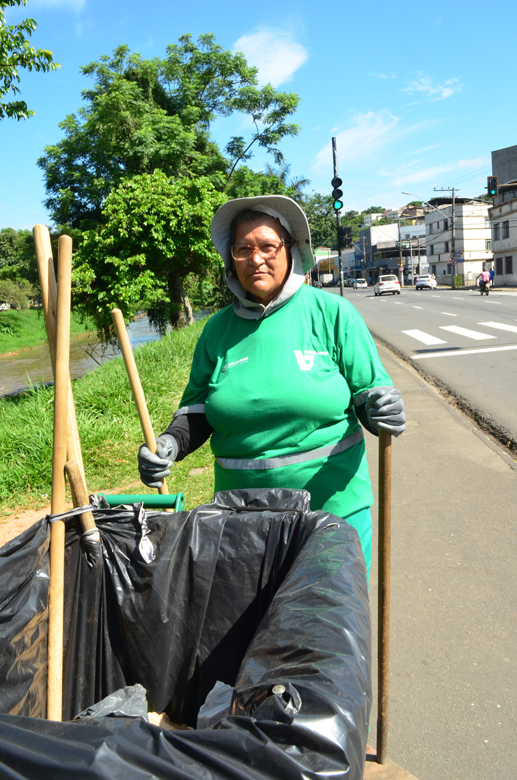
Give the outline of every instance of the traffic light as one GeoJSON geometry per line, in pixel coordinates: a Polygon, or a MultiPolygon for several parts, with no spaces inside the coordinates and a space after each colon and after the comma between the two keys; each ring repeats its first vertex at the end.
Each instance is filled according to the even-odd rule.
{"type": "Polygon", "coordinates": [[[339,177],[334,177],[331,182],[333,189],[332,195],[333,201],[333,206],[334,210],[338,211],[343,208],[343,203],[341,200],[343,193],[340,188],[343,182],[339,177]]]}
{"type": "Polygon", "coordinates": [[[341,226],[338,228],[339,240],[339,248],[350,248],[352,245],[352,237],[351,239],[352,228],[345,226],[341,226]]]}
{"type": "Polygon", "coordinates": [[[498,176],[487,176],[487,189],[489,197],[494,197],[498,195],[498,176]]]}

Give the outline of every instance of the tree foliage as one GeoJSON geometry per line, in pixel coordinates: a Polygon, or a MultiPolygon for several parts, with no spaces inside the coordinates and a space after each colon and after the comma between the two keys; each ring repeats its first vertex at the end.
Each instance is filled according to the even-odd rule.
{"type": "Polygon", "coordinates": [[[184,278],[192,273],[201,278],[221,266],[221,261],[211,241],[210,228],[213,213],[226,199],[206,177],[173,179],[158,169],[151,173],[134,176],[125,180],[106,197],[102,213],[103,223],[98,229],[86,231],[76,255],[74,278],[74,301],[88,314],[94,318],[99,331],[107,332],[111,327],[111,311],[115,306],[122,310],[127,320],[140,308],[146,308],[152,324],[163,330],[168,323],[177,324],[185,297],[184,278]]]}
{"type": "Polygon", "coordinates": [[[212,34],[200,35],[196,45],[189,34],[182,36],[177,44],[168,46],[165,59],[144,60],[125,46],[118,47],[111,58],[104,56],[84,67],[81,72],[94,78],[94,87],[83,91],[84,106],[74,115],[69,115],[60,126],[64,132],[64,139],[52,146],[47,146],[38,164],[43,169],[48,197],[45,203],[56,223],[88,228],[101,223],[103,203],[109,192],[127,178],[160,170],[170,177],[208,178],[217,190],[228,188],[239,165],[251,158],[253,145],[262,146],[279,163],[284,161],[277,144],[286,136],[295,135],[299,128],[285,120],[297,109],[297,95],[277,92],[269,85],[260,89],[257,85],[257,69],[247,65],[244,55],[222,50],[212,34]],[[210,136],[210,125],[217,116],[228,116],[235,112],[244,113],[251,121],[253,129],[250,139],[232,138],[225,149],[230,159],[223,155],[210,136]]]}
{"type": "Polygon", "coordinates": [[[39,281],[33,240],[31,232],[27,230],[15,230],[11,228],[0,229],[0,281],[9,281],[21,285],[25,289],[34,289],[35,294],[39,289],[39,281]]]}
{"type": "Polygon", "coordinates": [[[34,294],[34,287],[26,280],[13,280],[5,278],[0,278],[0,302],[9,304],[17,308],[28,308],[29,302],[34,294]]]}
{"type": "Polygon", "coordinates": [[[27,4],[27,0],[0,0],[0,120],[10,117],[20,120],[33,116],[35,112],[28,108],[24,100],[16,99],[3,101],[10,92],[13,98],[21,93],[17,85],[20,81],[19,69],[25,69],[31,71],[47,72],[59,68],[58,64],[53,62],[52,52],[42,49],[35,50],[30,44],[28,39],[37,28],[36,22],[29,18],[15,25],[6,25],[5,20],[4,9],[27,4]]]}

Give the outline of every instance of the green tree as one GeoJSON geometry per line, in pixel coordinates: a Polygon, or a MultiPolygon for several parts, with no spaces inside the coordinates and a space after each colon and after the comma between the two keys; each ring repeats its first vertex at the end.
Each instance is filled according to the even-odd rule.
{"type": "Polygon", "coordinates": [[[220,269],[222,263],[211,241],[210,228],[213,213],[226,199],[206,177],[173,179],[158,169],[150,174],[142,174],[126,179],[106,197],[102,213],[103,224],[99,229],[86,231],[76,254],[74,277],[74,300],[85,313],[93,318],[100,332],[108,333],[111,328],[111,310],[115,307],[121,308],[127,320],[140,308],[146,308],[152,324],[162,331],[168,323],[182,324],[182,310],[185,305],[187,323],[192,316],[183,281],[190,273],[200,277],[220,269]]]}
{"type": "Polygon", "coordinates": [[[56,223],[82,228],[92,227],[100,223],[104,200],[112,189],[129,177],[159,170],[176,179],[206,177],[220,191],[228,187],[239,166],[252,157],[252,146],[262,146],[279,164],[284,160],[277,145],[284,137],[297,134],[299,127],[285,120],[297,109],[298,96],[276,92],[270,85],[262,88],[257,87],[257,70],[247,65],[244,55],[225,51],[216,44],[213,34],[201,35],[196,45],[189,34],[182,36],[177,44],[168,46],[165,59],[144,60],[125,46],[118,47],[111,58],[105,56],[83,68],[81,72],[94,78],[94,87],[83,91],[84,106],[74,115],[69,115],[61,125],[65,137],[55,145],[47,147],[37,164],[43,169],[48,197],[45,203],[56,223]],[[229,159],[224,157],[210,136],[210,125],[216,117],[229,115],[239,111],[251,119],[253,129],[247,142],[243,137],[232,138],[226,148],[229,159]]]}
{"type": "Polygon", "coordinates": [[[42,49],[35,50],[30,44],[28,39],[37,28],[36,22],[29,18],[15,25],[6,25],[5,20],[4,9],[27,4],[27,0],[0,0],[0,120],[10,117],[18,120],[28,118],[34,115],[34,111],[29,110],[25,101],[19,99],[3,100],[10,92],[13,98],[21,93],[17,85],[20,81],[19,69],[47,72],[59,68],[58,64],[53,62],[52,52],[42,49]]]}
{"type": "Polygon", "coordinates": [[[376,206],[372,206],[368,208],[362,213],[365,214],[382,213],[385,211],[384,207],[376,206]]]}
{"type": "Polygon", "coordinates": [[[39,286],[37,268],[32,233],[28,230],[15,230],[11,228],[0,229],[0,279],[9,279],[13,281],[26,280],[29,284],[39,286]]]}
{"type": "Polygon", "coordinates": [[[0,302],[15,306],[17,308],[28,308],[29,302],[34,294],[34,289],[30,283],[26,280],[13,280],[4,278],[0,278],[0,302]]]}
{"type": "Polygon", "coordinates": [[[305,199],[303,206],[305,212],[310,226],[312,245],[315,248],[319,246],[327,246],[333,249],[337,244],[337,232],[335,211],[333,207],[333,199],[331,195],[323,195],[317,192],[314,192],[305,199]]]}

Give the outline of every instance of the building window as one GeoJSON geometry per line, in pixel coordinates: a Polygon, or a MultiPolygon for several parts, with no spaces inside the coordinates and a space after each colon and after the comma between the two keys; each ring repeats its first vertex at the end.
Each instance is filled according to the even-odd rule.
{"type": "Polygon", "coordinates": [[[447,253],[449,252],[449,242],[444,242],[444,252],[447,253]]]}
{"type": "Polygon", "coordinates": [[[444,219],[444,231],[448,230],[448,219],[444,219]]]}
{"type": "Polygon", "coordinates": [[[431,272],[434,276],[436,273],[436,265],[431,265],[431,272]]]}
{"type": "Polygon", "coordinates": [[[447,264],[447,274],[451,274],[452,272],[452,266],[449,264],[447,264]]]}
{"type": "Polygon", "coordinates": [[[429,253],[430,255],[434,255],[434,245],[431,244],[429,247],[429,253]]]}
{"type": "Polygon", "coordinates": [[[513,274],[513,263],[512,256],[509,256],[505,257],[505,274],[513,274]]]}
{"type": "Polygon", "coordinates": [[[485,239],[485,249],[486,251],[490,251],[491,247],[491,240],[487,239],[486,241],[485,239]]]}
{"type": "Polygon", "coordinates": [[[497,259],[496,257],[496,275],[503,275],[503,259],[502,257],[498,257],[497,259]]]}
{"type": "Polygon", "coordinates": [[[495,241],[499,241],[500,239],[500,225],[499,223],[495,223],[493,227],[493,240],[495,241]]]}
{"type": "Polygon", "coordinates": [[[502,224],[502,238],[505,239],[509,238],[509,221],[504,221],[502,224]]]}
{"type": "Polygon", "coordinates": [[[433,225],[431,222],[428,227],[429,227],[429,235],[432,235],[433,233],[433,225]]]}

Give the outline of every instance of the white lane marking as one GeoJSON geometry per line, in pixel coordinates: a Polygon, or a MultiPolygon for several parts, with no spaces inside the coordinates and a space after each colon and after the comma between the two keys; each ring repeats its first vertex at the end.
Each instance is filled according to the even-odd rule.
{"type": "Polygon", "coordinates": [[[427,358],[455,356],[455,357],[474,354],[501,351],[513,350],[517,349],[517,345],[510,346],[504,346],[500,347],[486,348],[463,350],[453,350],[445,352],[438,352],[420,355],[411,355],[412,359],[418,360],[427,358]]]}
{"type": "Polygon", "coordinates": [[[458,300],[464,300],[464,297],[453,297],[453,299],[458,300]]]}
{"type": "Polygon", "coordinates": [[[447,316],[451,316],[455,317],[458,315],[446,312],[442,312],[440,313],[447,316]]]}
{"type": "Polygon", "coordinates": [[[517,327],[512,325],[508,325],[503,323],[491,322],[479,322],[478,325],[511,332],[517,333],[517,327]]]}
{"type": "Polygon", "coordinates": [[[457,326],[440,326],[440,328],[456,334],[470,338],[474,340],[483,340],[496,338],[495,336],[487,334],[482,333],[468,329],[457,326]]]}
{"type": "Polygon", "coordinates": [[[402,303],[397,301],[393,302],[397,305],[402,305],[402,303]]]}
{"type": "Polygon", "coordinates": [[[502,305],[502,303],[500,302],[498,302],[490,300],[491,301],[487,301],[494,305],[502,305]]]}
{"type": "Polygon", "coordinates": [[[448,342],[437,338],[418,329],[412,330],[406,330],[401,332],[427,345],[440,344],[444,344],[448,342]]]}
{"type": "Polygon", "coordinates": [[[423,307],[414,305],[413,308],[419,309],[423,309],[423,307]]]}

